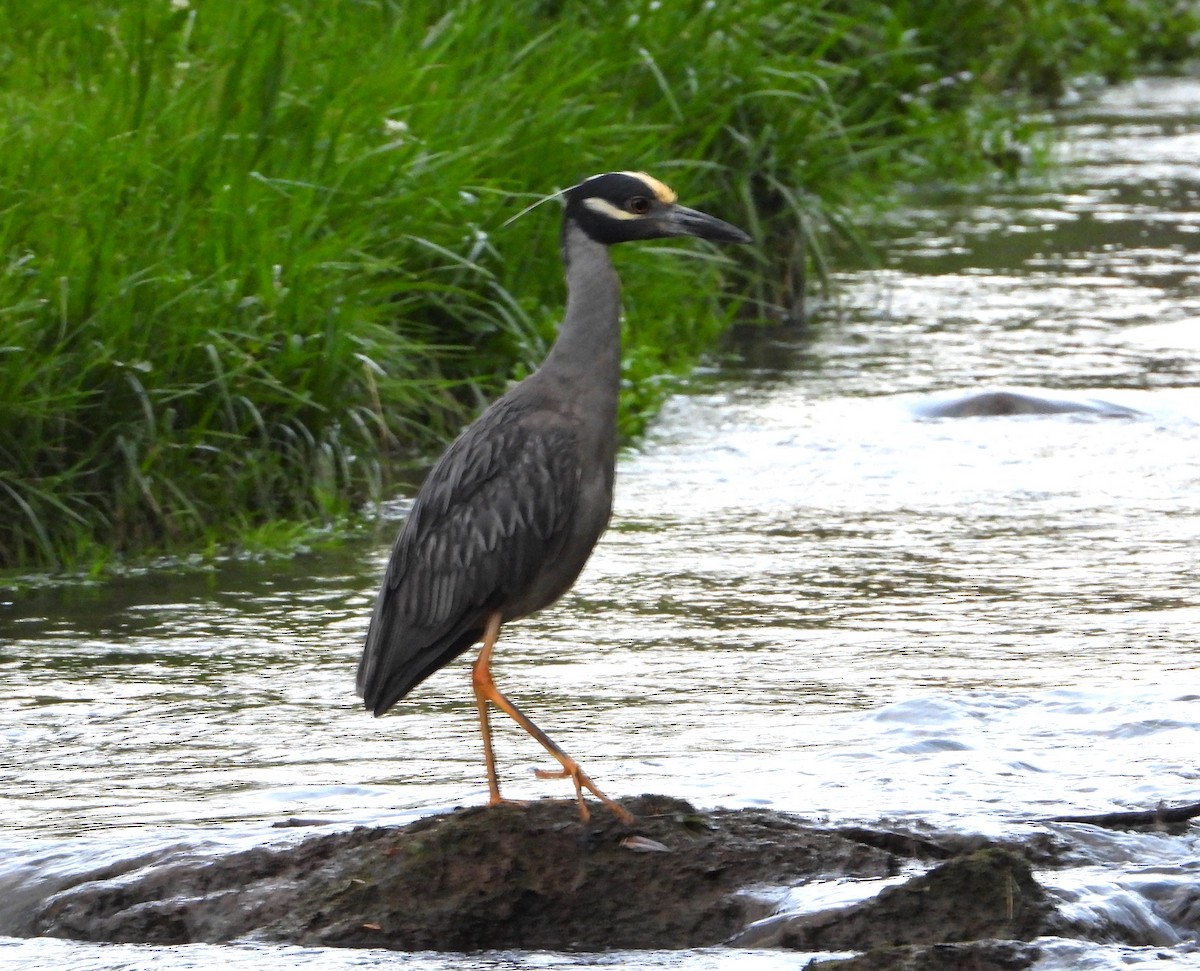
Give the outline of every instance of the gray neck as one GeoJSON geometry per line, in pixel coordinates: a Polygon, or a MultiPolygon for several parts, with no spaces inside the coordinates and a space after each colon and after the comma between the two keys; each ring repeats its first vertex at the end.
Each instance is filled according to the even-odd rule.
{"type": "Polygon", "coordinates": [[[583,388],[611,389],[614,401],[620,378],[620,285],[606,246],[591,239],[571,220],[564,224],[562,243],[563,257],[566,268],[568,295],[565,314],[557,339],[543,366],[563,375],[581,379],[583,388]]]}

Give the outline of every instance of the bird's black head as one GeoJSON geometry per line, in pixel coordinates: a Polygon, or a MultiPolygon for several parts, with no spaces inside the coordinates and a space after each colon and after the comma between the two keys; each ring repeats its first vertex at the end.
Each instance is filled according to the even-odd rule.
{"type": "Polygon", "coordinates": [[[566,206],[564,218],[580,227],[590,238],[605,245],[634,240],[687,236],[726,242],[750,242],[750,237],[732,224],[678,204],[676,194],[662,182],[644,173],[614,172],[594,176],[565,191],[566,206]]]}

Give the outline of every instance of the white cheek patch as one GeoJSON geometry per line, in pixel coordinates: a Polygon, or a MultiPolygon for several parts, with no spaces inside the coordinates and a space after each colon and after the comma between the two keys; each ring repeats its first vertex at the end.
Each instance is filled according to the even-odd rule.
{"type": "Polygon", "coordinates": [[[642,216],[621,209],[604,199],[597,197],[588,197],[583,200],[583,205],[588,208],[607,217],[620,220],[631,220],[643,218],[642,216]]]}

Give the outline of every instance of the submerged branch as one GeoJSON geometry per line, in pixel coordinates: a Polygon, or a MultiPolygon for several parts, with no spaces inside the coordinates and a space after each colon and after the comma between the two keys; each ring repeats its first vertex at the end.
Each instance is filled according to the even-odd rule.
{"type": "Polygon", "coordinates": [[[1144,811],[1128,811],[1087,815],[1065,815],[1040,818],[1031,821],[1047,822],[1084,823],[1112,829],[1121,829],[1131,827],[1168,825],[1186,822],[1194,818],[1200,817],[1200,803],[1196,803],[1174,807],[1169,807],[1160,802],[1156,809],[1144,811]]]}

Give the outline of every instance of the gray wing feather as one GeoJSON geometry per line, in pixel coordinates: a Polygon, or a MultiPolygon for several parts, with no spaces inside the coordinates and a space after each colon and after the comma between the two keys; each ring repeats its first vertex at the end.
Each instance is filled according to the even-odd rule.
{"type": "Polygon", "coordinates": [[[487,613],[518,597],[547,562],[553,561],[569,529],[578,498],[580,467],[574,433],[564,419],[546,412],[518,413],[502,401],[488,411],[453,443],[428,476],[395,543],[368,633],[358,676],[358,690],[377,714],[471,644],[487,613]]]}

